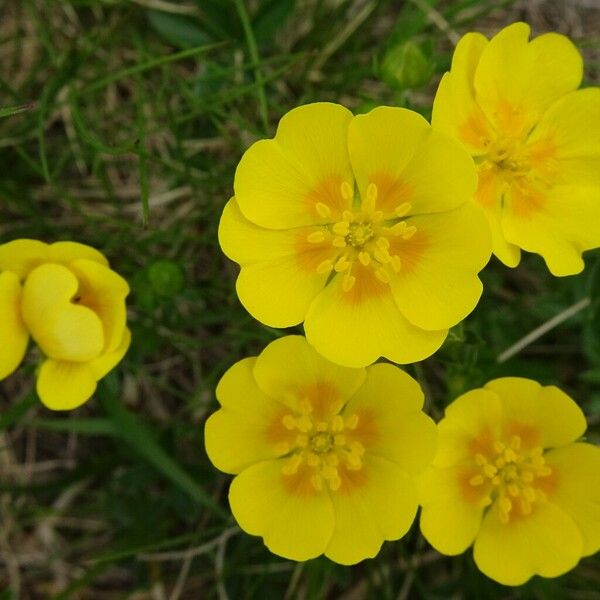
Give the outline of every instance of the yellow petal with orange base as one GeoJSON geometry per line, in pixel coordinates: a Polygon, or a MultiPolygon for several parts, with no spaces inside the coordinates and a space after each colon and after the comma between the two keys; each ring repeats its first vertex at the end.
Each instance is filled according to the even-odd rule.
{"type": "Polygon", "coordinates": [[[407,532],[413,522],[417,509],[417,499],[413,480],[407,473],[393,463],[381,457],[366,455],[363,468],[359,471],[350,471],[346,470],[341,472],[342,483],[340,489],[330,497],[333,504],[335,524],[333,534],[325,552],[325,556],[338,563],[349,565],[376,556],[384,540],[397,540],[407,532]]]}
{"type": "Polygon", "coordinates": [[[399,273],[390,281],[396,303],[405,317],[413,324],[426,330],[438,330],[451,327],[466,317],[477,304],[483,289],[477,274],[487,263],[491,254],[491,240],[486,220],[481,210],[472,203],[466,203],[460,207],[447,213],[418,216],[410,219],[409,224],[418,230],[409,240],[392,241],[392,253],[398,253],[402,266],[399,273]]]}
{"type": "Polygon", "coordinates": [[[394,463],[407,472],[414,474],[420,473],[431,461],[435,453],[437,436],[436,426],[430,418],[421,411],[424,398],[423,393],[417,381],[397,367],[384,363],[373,365],[367,369],[367,377],[365,382],[348,403],[344,410],[345,414],[357,414],[358,424],[355,430],[348,433],[348,437],[361,443],[370,455],[377,455],[394,463]]]}
{"type": "Polygon", "coordinates": [[[583,538],[583,557],[596,553],[600,548],[600,479],[598,475],[600,471],[600,448],[591,444],[577,443],[553,450],[545,454],[546,461],[556,474],[553,478],[556,484],[547,492],[550,501],[555,504],[571,517],[577,526],[583,538]]]}
{"type": "Polygon", "coordinates": [[[254,368],[254,377],[259,387],[270,397],[284,402],[293,409],[297,409],[299,401],[308,400],[311,404],[312,408],[329,416],[331,409],[335,415],[364,382],[366,373],[365,369],[343,367],[324,358],[309,344],[303,336],[287,336],[272,342],[265,348],[257,359],[254,368]]]}
{"type": "Polygon", "coordinates": [[[335,221],[350,204],[341,194],[341,182],[353,183],[347,148],[347,129],[353,114],[341,105],[329,103],[315,103],[299,107],[290,111],[281,119],[274,140],[259,140],[245,152],[236,170],[234,185],[235,196],[244,216],[254,223],[267,228],[282,229],[335,221]],[[325,206],[331,217],[319,210],[318,204],[325,206]]]}
{"type": "Polygon", "coordinates": [[[288,433],[281,424],[281,420],[287,412],[283,405],[268,397],[257,386],[253,373],[257,358],[246,358],[233,365],[224,375],[217,386],[216,395],[223,408],[212,415],[208,420],[205,427],[205,445],[208,456],[213,464],[222,471],[229,473],[236,474],[255,463],[278,456],[277,444],[285,441],[288,433]]]}
{"type": "Polygon", "coordinates": [[[582,535],[572,519],[562,510],[552,503],[537,503],[532,513],[525,518],[517,518],[504,525],[498,519],[496,511],[490,510],[485,516],[474,545],[474,559],[479,569],[489,577],[502,584],[514,586],[522,585],[535,574],[545,577],[555,577],[567,572],[577,564],[582,555],[582,535]]]}
{"type": "Polygon", "coordinates": [[[379,281],[370,269],[364,268],[356,262],[352,272],[356,279],[354,286],[348,291],[344,291],[343,276],[337,275],[317,297],[310,306],[304,325],[308,341],[320,353],[331,361],[350,367],[365,367],[373,362],[382,355],[397,363],[407,363],[419,361],[431,355],[440,347],[447,335],[447,330],[426,331],[413,325],[404,317],[394,301],[389,285],[379,281]]]}
{"type": "Polygon", "coordinates": [[[252,535],[262,536],[266,545],[274,554],[297,561],[305,561],[320,555],[326,550],[334,529],[334,511],[329,495],[324,491],[317,492],[310,482],[310,477],[300,469],[296,475],[282,475],[284,460],[274,460],[259,463],[246,469],[236,476],[231,485],[229,493],[230,505],[235,518],[242,529],[252,535]]]}
{"type": "Polygon", "coordinates": [[[7,271],[0,273],[0,381],[14,372],[23,360],[28,345],[29,335],[22,319],[20,306],[22,292],[19,278],[15,273],[7,271]]]}

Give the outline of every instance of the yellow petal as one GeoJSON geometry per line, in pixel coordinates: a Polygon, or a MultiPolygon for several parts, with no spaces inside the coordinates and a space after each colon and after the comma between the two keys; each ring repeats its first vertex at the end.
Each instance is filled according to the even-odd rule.
{"type": "Polygon", "coordinates": [[[333,535],[325,553],[327,557],[336,562],[347,565],[354,564],[364,559],[374,557],[378,552],[383,541],[400,539],[408,530],[414,520],[417,508],[416,493],[412,479],[398,466],[380,457],[366,455],[362,472],[345,472],[350,481],[343,481],[340,490],[331,496],[335,515],[335,526],[333,535]],[[353,478],[360,480],[359,484],[353,484],[353,478]]]}
{"type": "Polygon", "coordinates": [[[534,427],[539,433],[539,438],[534,442],[546,448],[565,445],[576,440],[585,432],[586,426],[585,417],[576,403],[557,387],[553,386],[542,387],[539,383],[525,378],[507,377],[490,381],[485,385],[486,389],[496,392],[501,399],[504,424],[513,422],[520,423],[534,427]]]}
{"type": "Polygon", "coordinates": [[[396,208],[406,202],[411,203],[411,214],[417,214],[450,210],[466,201],[473,193],[476,181],[473,163],[467,152],[455,141],[443,134],[432,130],[426,121],[415,112],[400,108],[379,107],[365,115],[356,116],[350,124],[348,141],[351,160],[363,202],[368,195],[367,190],[372,183],[377,187],[376,209],[392,217],[396,208]]]}
{"type": "Polygon", "coordinates": [[[476,70],[481,54],[487,45],[488,41],[482,34],[472,32],[465,35],[460,39],[453,54],[451,71],[444,75],[440,83],[433,103],[432,122],[433,128],[443,132],[461,141],[472,155],[480,155],[485,153],[494,133],[484,114],[476,103],[473,83],[476,70]]]}
{"type": "Polygon", "coordinates": [[[583,188],[572,186],[557,186],[545,192],[522,186],[513,186],[510,193],[510,206],[504,213],[502,219],[502,228],[508,241],[528,251],[540,254],[544,259],[551,273],[556,276],[576,275],[584,269],[584,263],[581,255],[584,250],[600,247],[600,206],[595,188],[583,188]]]}
{"type": "Polygon", "coordinates": [[[582,536],[571,518],[557,507],[549,503],[537,503],[531,515],[511,521],[507,524],[503,524],[498,520],[496,511],[490,510],[485,516],[474,546],[474,559],[479,569],[489,577],[504,585],[521,585],[535,574],[545,577],[555,577],[567,572],[574,567],[582,556],[582,536]]]}
{"type": "Polygon", "coordinates": [[[571,517],[579,529],[583,538],[583,557],[596,553],[600,548],[600,479],[598,475],[600,471],[600,448],[589,444],[577,443],[553,450],[545,454],[546,463],[556,472],[556,486],[548,493],[550,501],[555,504],[571,517]]]}
{"type": "Polygon", "coordinates": [[[528,140],[528,145],[541,144],[553,150],[555,161],[555,175],[561,184],[580,186],[600,186],[600,88],[595,87],[578,90],[566,95],[557,101],[548,109],[528,140]]]}
{"type": "Polygon", "coordinates": [[[259,387],[270,397],[296,406],[295,402],[307,398],[312,402],[328,403],[329,407],[322,406],[324,410],[332,408],[336,414],[341,407],[356,391],[364,383],[366,372],[361,368],[348,368],[337,365],[324,358],[301,336],[286,336],[270,343],[257,358],[254,370],[254,376],[259,387]]]}
{"type": "Polygon", "coordinates": [[[125,327],[119,345],[112,351],[103,354],[97,358],[90,361],[89,365],[96,380],[98,381],[107,375],[124,357],[131,343],[131,333],[129,329],[125,327]]]}
{"type": "Polygon", "coordinates": [[[438,425],[438,449],[433,464],[438,467],[450,467],[456,465],[473,454],[469,447],[473,440],[497,439],[501,432],[502,405],[500,398],[494,391],[486,389],[473,389],[455,399],[445,410],[445,417],[438,425]]]}
{"type": "Polygon", "coordinates": [[[565,36],[553,33],[544,34],[529,42],[530,27],[524,23],[515,23],[505,28],[492,38],[482,53],[475,74],[474,82],[477,102],[499,131],[507,135],[522,135],[528,133],[548,107],[557,99],[578,87],[582,79],[583,65],[581,56],[571,41],[565,36]]]}
{"type": "Polygon", "coordinates": [[[459,467],[448,468],[429,468],[417,481],[419,501],[422,505],[420,517],[420,526],[422,534],[432,546],[442,554],[455,555],[462,553],[472,544],[480,528],[484,509],[466,498],[461,491],[460,481],[461,471],[459,467]]]}
{"type": "Polygon", "coordinates": [[[482,292],[482,286],[477,274],[489,260],[491,252],[491,241],[487,222],[481,210],[470,202],[452,211],[412,218],[407,222],[417,228],[417,233],[407,241],[401,240],[392,242],[393,253],[400,255],[402,267],[398,274],[391,282],[394,299],[405,317],[413,324],[427,330],[437,330],[451,327],[467,316],[477,304],[482,292]]]}
{"type": "Polygon", "coordinates": [[[234,185],[236,199],[244,216],[257,225],[278,229],[334,221],[350,203],[341,196],[341,182],[352,182],[346,142],[348,125],[353,116],[347,109],[337,104],[325,103],[316,103],[298,107],[290,111],[281,119],[274,140],[259,140],[247,150],[237,168],[234,185]],[[320,215],[317,206],[320,202],[330,209],[332,217],[328,218],[320,215]]]}
{"type": "Polygon", "coordinates": [[[19,239],[0,245],[0,271],[10,271],[16,274],[20,279],[24,279],[30,271],[47,260],[49,253],[49,246],[42,242],[36,240],[26,239],[19,239]]]}
{"type": "Polygon", "coordinates": [[[311,305],[305,320],[305,330],[308,341],[321,354],[333,362],[350,367],[363,367],[372,363],[382,355],[396,363],[409,363],[419,361],[433,354],[441,345],[447,334],[447,330],[427,331],[414,326],[403,316],[394,301],[388,286],[379,282],[370,270],[362,268],[355,263],[354,271],[357,276],[356,285],[348,292],[343,291],[343,277],[337,275],[319,295],[311,305]]]}
{"type": "Polygon", "coordinates": [[[281,474],[284,460],[262,462],[243,470],[233,481],[228,495],[233,514],[241,528],[249,534],[261,536],[271,552],[280,556],[297,561],[305,561],[322,554],[329,543],[334,527],[334,517],[332,503],[326,491],[318,492],[303,484],[304,480],[281,474]]]}
{"type": "Polygon", "coordinates": [[[108,266],[108,262],[105,256],[100,252],[94,248],[80,243],[67,241],[65,242],[58,242],[51,244],[48,248],[48,262],[55,262],[60,264],[67,265],[76,260],[82,259],[94,262],[104,266],[108,266]]]}
{"type": "Polygon", "coordinates": [[[22,308],[23,319],[33,338],[47,356],[64,361],[87,361],[99,356],[104,346],[104,337],[102,324],[98,316],[89,308],[72,303],[77,294],[79,286],[76,276],[67,268],[58,264],[48,263],[35,268],[28,276],[23,287],[22,308]]]}
{"type": "Polygon", "coordinates": [[[0,273],[0,381],[14,372],[23,360],[27,347],[29,336],[21,317],[21,287],[18,276],[14,273],[8,271],[0,273]]]}
{"type": "Polygon", "coordinates": [[[217,397],[223,408],[209,418],[205,427],[205,442],[207,454],[214,465],[222,471],[235,474],[256,463],[277,456],[276,444],[285,441],[285,433],[281,423],[283,416],[288,413],[283,406],[267,396],[258,388],[253,374],[256,358],[246,358],[233,365],[225,374],[217,386],[217,397]]]}
{"type": "Polygon", "coordinates": [[[78,304],[90,309],[100,318],[103,328],[105,344],[103,353],[112,353],[121,343],[126,323],[126,310],[125,299],[129,292],[129,287],[126,281],[114,271],[96,261],[85,259],[76,259],[70,263],[70,269],[76,276],[79,282],[78,297],[78,304]]]}
{"type": "Polygon", "coordinates": [[[407,472],[415,474],[421,472],[431,461],[435,453],[437,434],[435,425],[431,419],[421,411],[423,403],[423,393],[417,381],[397,367],[382,363],[367,368],[367,379],[344,408],[344,414],[349,415],[356,414],[359,419],[357,428],[347,435],[360,442],[367,450],[369,454],[383,457],[399,466],[407,472]]]}
{"type": "Polygon", "coordinates": [[[39,371],[37,381],[37,392],[43,404],[51,410],[72,410],[79,407],[91,398],[97,387],[97,382],[88,363],[81,363],[47,359],[42,364],[39,371]]]}

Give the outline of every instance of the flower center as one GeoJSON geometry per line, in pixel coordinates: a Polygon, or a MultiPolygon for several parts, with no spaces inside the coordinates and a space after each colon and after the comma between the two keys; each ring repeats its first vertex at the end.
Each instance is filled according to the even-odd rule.
{"type": "MultiPolygon", "coordinates": [[[[376,210],[378,195],[378,190],[376,184],[370,183],[366,195],[359,207],[344,211],[341,220],[320,227],[309,234],[307,238],[308,242],[314,244],[330,244],[336,250],[336,257],[322,261],[316,268],[318,274],[343,273],[342,288],[346,293],[353,288],[356,281],[355,269],[356,263],[372,270],[377,278],[384,283],[389,283],[391,274],[401,271],[401,259],[397,252],[391,249],[397,246],[394,242],[398,240],[407,240],[413,237],[418,229],[403,219],[413,209],[410,203],[404,202],[397,206],[392,217],[385,218],[382,211],[376,210]]],[[[353,189],[347,181],[341,184],[341,195],[345,200],[352,201],[354,196],[353,189]]],[[[332,217],[330,208],[324,203],[316,202],[316,211],[324,219],[332,217]]]]}
{"type": "Polygon", "coordinates": [[[308,402],[303,402],[301,412],[286,414],[282,419],[283,426],[294,436],[290,442],[284,442],[279,449],[289,456],[282,469],[283,475],[290,476],[296,474],[301,466],[305,466],[311,471],[310,480],[315,490],[322,490],[325,482],[332,491],[339,489],[341,482],[339,471],[340,467],[350,470],[361,470],[363,465],[362,459],[365,450],[362,444],[350,439],[348,433],[356,429],[359,420],[356,414],[345,416],[337,414],[328,419],[320,419],[315,417],[308,402]]]}
{"type": "Polygon", "coordinates": [[[485,486],[489,489],[484,501],[485,506],[494,503],[499,519],[503,523],[508,523],[512,518],[529,515],[532,510],[532,503],[546,500],[546,495],[539,487],[539,479],[547,477],[552,474],[551,468],[547,465],[543,456],[543,449],[538,446],[530,450],[522,450],[522,441],[519,436],[513,435],[508,444],[498,441],[494,442],[492,454],[486,456],[482,453],[475,454],[474,460],[479,472],[469,479],[469,484],[476,487],[485,486]]]}
{"type": "Polygon", "coordinates": [[[531,168],[525,149],[522,143],[514,140],[504,139],[500,139],[491,145],[488,154],[482,159],[492,164],[495,169],[508,178],[521,177],[527,175],[531,168]]]}

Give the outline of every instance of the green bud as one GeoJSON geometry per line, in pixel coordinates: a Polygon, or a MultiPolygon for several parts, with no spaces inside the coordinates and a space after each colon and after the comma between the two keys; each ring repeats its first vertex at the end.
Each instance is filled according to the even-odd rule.
{"type": "Polygon", "coordinates": [[[180,265],[173,261],[164,259],[157,261],[151,264],[148,269],[148,278],[152,287],[157,294],[161,296],[172,296],[178,293],[184,287],[184,275],[180,265]]]}
{"type": "Polygon", "coordinates": [[[433,66],[431,62],[418,45],[410,40],[406,42],[390,48],[385,54],[381,63],[380,70],[380,75],[385,82],[392,88],[397,90],[412,89],[421,87],[427,84],[430,80],[433,73],[433,66]]]}

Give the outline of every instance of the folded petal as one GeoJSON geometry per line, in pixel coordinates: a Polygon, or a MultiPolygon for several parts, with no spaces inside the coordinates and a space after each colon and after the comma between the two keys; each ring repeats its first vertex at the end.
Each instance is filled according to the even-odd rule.
{"type": "Polygon", "coordinates": [[[576,443],[560,448],[552,450],[545,454],[546,463],[551,467],[556,474],[554,478],[555,484],[547,492],[550,501],[555,504],[571,517],[577,526],[583,538],[583,557],[596,553],[600,548],[600,479],[598,475],[600,471],[600,448],[590,444],[576,443]]]}
{"type": "Polygon", "coordinates": [[[527,133],[551,104],[563,95],[576,89],[581,82],[583,71],[583,61],[574,44],[565,36],[553,33],[544,34],[529,42],[530,27],[525,23],[515,23],[505,28],[492,38],[481,54],[475,73],[474,82],[477,102],[497,129],[506,135],[521,135],[527,133]]]}
{"type": "Polygon", "coordinates": [[[335,517],[335,526],[333,534],[324,554],[333,561],[347,565],[354,564],[364,559],[374,557],[378,552],[384,540],[397,540],[407,532],[414,520],[417,508],[416,494],[413,481],[403,470],[393,463],[382,458],[366,455],[363,470],[342,472],[342,487],[331,496],[335,517]]]}
{"type": "Polygon", "coordinates": [[[298,561],[304,561],[316,557],[324,552],[331,538],[334,527],[334,514],[331,501],[326,491],[317,492],[302,472],[287,476],[282,474],[283,460],[275,460],[262,462],[243,470],[232,482],[229,494],[229,500],[233,514],[241,528],[249,534],[261,536],[271,552],[280,556],[298,561]]]}
{"type": "Polygon", "coordinates": [[[361,368],[348,368],[335,364],[324,358],[301,336],[287,336],[274,341],[267,346],[256,360],[254,368],[254,377],[259,387],[270,397],[282,401],[295,408],[297,401],[308,399],[313,406],[313,410],[326,414],[332,411],[334,415],[365,381],[365,370],[361,368]]]}
{"type": "Polygon", "coordinates": [[[422,506],[420,517],[420,526],[422,534],[433,547],[440,552],[447,555],[456,555],[465,551],[473,542],[480,528],[484,510],[478,498],[467,495],[474,490],[462,484],[462,471],[460,467],[449,468],[429,468],[417,481],[419,501],[422,506]]]}
{"type": "Polygon", "coordinates": [[[254,378],[253,371],[257,358],[246,358],[233,365],[225,374],[217,386],[216,396],[223,408],[212,415],[208,420],[205,427],[205,442],[207,454],[214,465],[222,471],[235,474],[252,465],[261,461],[277,457],[283,453],[277,446],[288,439],[290,434],[281,424],[281,420],[289,411],[281,404],[270,398],[259,389],[254,378]]]}
{"type": "Polygon", "coordinates": [[[561,446],[573,442],[584,434],[586,427],[585,416],[577,404],[568,396],[558,388],[554,386],[541,386],[536,382],[525,378],[507,377],[490,381],[485,385],[486,389],[496,392],[501,399],[503,418],[506,427],[513,423],[520,423],[533,427],[539,432],[531,445],[540,445],[545,448],[561,446]]]}
{"type": "Polygon", "coordinates": [[[244,216],[257,225],[274,229],[287,228],[333,221],[345,208],[349,208],[351,200],[344,198],[341,192],[342,182],[353,183],[347,148],[347,131],[352,115],[347,109],[337,104],[325,103],[316,103],[299,107],[289,112],[281,119],[274,139],[258,141],[247,150],[237,168],[234,185],[236,199],[244,216]]]}
{"type": "Polygon", "coordinates": [[[98,381],[107,375],[123,358],[128,350],[131,343],[131,331],[126,327],[123,332],[121,340],[118,346],[110,352],[105,353],[89,362],[90,367],[95,378],[98,381]]]}
{"type": "Polygon", "coordinates": [[[388,285],[380,282],[370,269],[362,268],[358,262],[352,272],[357,281],[351,290],[344,291],[341,276],[335,277],[317,297],[311,305],[305,320],[305,330],[308,341],[317,351],[330,360],[349,367],[358,367],[370,365],[381,355],[397,363],[407,363],[419,361],[433,354],[442,345],[448,330],[426,331],[413,325],[402,315],[393,298],[388,285]]]}
{"type": "Polygon", "coordinates": [[[20,279],[24,279],[28,274],[32,270],[47,260],[49,253],[49,246],[42,242],[36,240],[26,239],[19,239],[0,245],[0,271],[10,271],[16,274],[20,279]]]}
{"type": "Polygon", "coordinates": [[[23,319],[33,338],[47,356],[63,361],[72,361],[81,362],[90,360],[99,356],[104,346],[104,334],[101,320],[90,308],[74,303],[79,289],[77,278],[68,268],[54,263],[46,263],[34,269],[28,276],[23,287],[22,304],[22,313],[23,319]]]}
{"type": "Polygon", "coordinates": [[[7,271],[0,273],[0,380],[6,378],[16,370],[24,358],[28,343],[29,335],[21,316],[21,297],[22,291],[18,275],[12,272],[7,271]]]}
{"type": "Polygon", "coordinates": [[[39,370],[37,381],[37,392],[40,399],[45,406],[52,410],[74,410],[90,399],[97,387],[97,381],[88,363],[70,362],[51,359],[47,359],[42,364],[39,370]]]}
{"type": "Polygon", "coordinates": [[[370,454],[382,457],[400,466],[403,470],[413,474],[421,472],[431,461],[435,453],[437,434],[435,425],[431,419],[421,411],[424,397],[419,383],[399,368],[382,362],[368,368],[366,381],[354,395],[345,408],[345,415],[358,415],[358,426],[348,436],[362,444],[370,454]]]}
{"type": "Polygon", "coordinates": [[[109,262],[104,255],[94,248],[77,242],[66,241],[64,242],[58,242],[51,244],[48,248],[48,261],[68,265],[73,261],[81,259],[94,262],[107,267],[109,262]]]}
{"type": "Polygon", "coordinates": [[[482,285],[476,274],[485,266],[491,255],[491,241],[487,222],[481,210],[472,203],[467,203],[451,212],[419,216],[410,219],[409,224],[418,230],[409,240],[393,241],[391,253],[399,255],[402,265],[400,271],[391,281],[391,286],[396,303],[405,317],[413,324],[426,330],[437,330],[451,327],[468,315],[476,305],[482,293],[482,285]]]}
{"type": "Polygon", "coordinates": [[[535,574],[545,577],[555,577],[564,573],[573,568],[582,556],[582,536],[572,519],[562,510],[550,503],[538,503],[531,514],[525,518],[517,518],[504,525],[498,520],[497,511],[491,510],[485,516],[474,546],[474,559],[479,569],[489,577],[504,585],[518,586],[524,583],[535,574]]]}
{"type": "Polygon", "coordinates": [[[540,254],[544,259],[551,273],[556,276],[564,276],[580,273],[584,267],[582,252],[600,246],[600,206],[595,189],[570,186],[557,186],[547,191],[538,190],[532,187],[514,185],[511,189],[509,209],[504,212],[502,219],[502,226],[506,239],[526,250],[540,254]]]}

